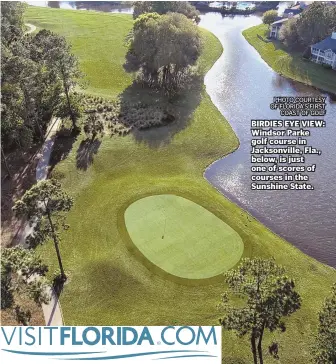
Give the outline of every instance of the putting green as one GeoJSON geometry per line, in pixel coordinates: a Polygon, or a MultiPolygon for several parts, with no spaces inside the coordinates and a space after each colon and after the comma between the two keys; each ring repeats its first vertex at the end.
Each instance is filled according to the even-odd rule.
{"type": "Polygon", "coordinates": [[[125,212],[125,221],[128,232],[134,244],[147,259],[160,268],[173,275],[184,278],[195,279],[209,278],[221,274],[234,266],[241,258],[244,248],[243,242],[238,233],[216,216],[201,206],[187,199],[174,195],[155,195],[138,200],[130,205],[125,212]]]}

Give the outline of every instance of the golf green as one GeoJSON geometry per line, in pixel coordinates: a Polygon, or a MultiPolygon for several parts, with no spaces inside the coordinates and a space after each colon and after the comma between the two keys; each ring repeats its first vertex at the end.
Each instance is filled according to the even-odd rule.
{"type": "Polygon", "coordinates": [[[240,259],[244,249],[244,245],[238,233],[216,216],[201,206],[187,199],[174,195],[156,195],[140,199],[130,205],[125,212],[125,221],[128,232],[133,242],[142,254],[151,262],[168,273],[182,278],[195,279],[205,279],[221,274],[234,266],[240,259]]]}

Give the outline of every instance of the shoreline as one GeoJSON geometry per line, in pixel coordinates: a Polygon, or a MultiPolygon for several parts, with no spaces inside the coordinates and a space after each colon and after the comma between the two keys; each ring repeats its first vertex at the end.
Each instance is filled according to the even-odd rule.
{"type": "MultiPolygon", "coordinates": [[[[254,26],[243,29],[242,34],[245,39],[250,45],[258,53],[261,58],[272,70],[274,72],[280,76],[292,82],[297,82],[308,87],[311,87],[321,92],[327,94],[334,100],[336,100],[336,89],[327,87],[319,86],[313,81],[309,82],[304,81],[300,76],[295,77],[285,72],[281,72],[274,68],[270,58],[265,56],[266,52],[262,52],[258,46],[257,42],[253,41],[253,35],[251,34],[253,30],[259,30],[255,28],[259,28],[261,30],[261,28],[264,24],[254,26]]],[[[314,66],[321,67],[321,72],[323,72],[323,67],[310,61],[311,60],[302,61],[302,62],[312,67],[314,66]]],[[[281,49],[285,54],[293,58],[298,55],[287,52],[285,49],[281,49]]],[[[276,44],[273,40],[269,40],[268,44],[272,44],[276,48],[276,44]]],[[[327,71],[333,72],[331,69],[327,71]]],[[[334,74],[330,73],[331,77],[334,74]]],[[[334,71],[335,75],[336,77],[336,71],[334,71]]]]}
{"type": "MultiPolygon", "coordinates": [[[[275,224],[270,221],[266,221],[258,211],[254,208],[248,209],[233,194],[228,191],[223,191],[212,183],[206,176],[207,171],[216,163],[224,159],[239,150],[241,143],[239,138],[229,120],[225,117],[217,106],[213,99],[212,95],[204,87],[212,103],[223,117],[228,122],[237,138],[238,142],[238,146],[234,150],[227,154],[222,155],[221,157],[215,160],[205,167],[203,171],[203,178],[218,192],[230,201],[236,205],[246,213],[254,219],[261,223],[265,228],[289,244],[302,253],[308,256],[313,259],[319,263],[331,268],[335,270],[335,267],[324,262],[305,252],[298,248],[294,242],[287,240],[281,233],[276,231],[275,224]]],[[[245,31],[252,28],[246,28],[241,33],[244,37],[247,42],[257,51],[260,57],[265,63],[273,71],[277,73],[270,65],[261,55],[255,47],[248,41],[244,35],[245,31]]],[[[218,61],[224,54],[224,47],[221,41],[214,33],[207,29],[209,31],[215,36],[222,45],[223,50],[221,55],[207,72],[204,77],[208,74],[218,61]]],[[[283,77],[290,80],[295,82],[304,83],[294,79],[279,74],[283,77]]],[[[309,84],[305,84],[306,86],[311,87],[315,89],[320,90],[318,87],[309,84]]],[[[322,91],[329,95],[332,94],[336,99],[336,94],[326,91],[322,91]]]]}

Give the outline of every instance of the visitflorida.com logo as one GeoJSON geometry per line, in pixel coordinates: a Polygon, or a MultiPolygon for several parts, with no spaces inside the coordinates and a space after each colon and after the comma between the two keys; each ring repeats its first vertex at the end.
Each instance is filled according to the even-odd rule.
{"type": "Polygon", "coordinates": [[[121,327],[109,326],[94,326],[86,327],[82,326],[36,327],[9,326],[0,328],[0,356],[2,364],[15,363],[36,364],[55,363],[55,360],[74,364],[74,361],[94,362],[101,361],[110,361],[120,363],[151,363],[162,360],[175,363],[206,363],[217,364],[221,363],[221,326],[213,326],[126,326],[121,327]]]}

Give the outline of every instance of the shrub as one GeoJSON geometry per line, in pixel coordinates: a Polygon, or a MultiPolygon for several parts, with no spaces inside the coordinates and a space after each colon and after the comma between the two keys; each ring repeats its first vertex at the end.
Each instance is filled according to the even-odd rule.
{"type": "Polygon", "coordinates": [[[263,23],[269,25],[276,21],[278,14],[276,10],[269,10],[265,12],[262,19],[263,23]]]}
{"type": "Polygon", "coordinates": [[[56,169],[52,170],[50,177],[53,179],[60,180],[61,180],[65,177],[65,173],[58,170],[54,170],[56,169]]]}

